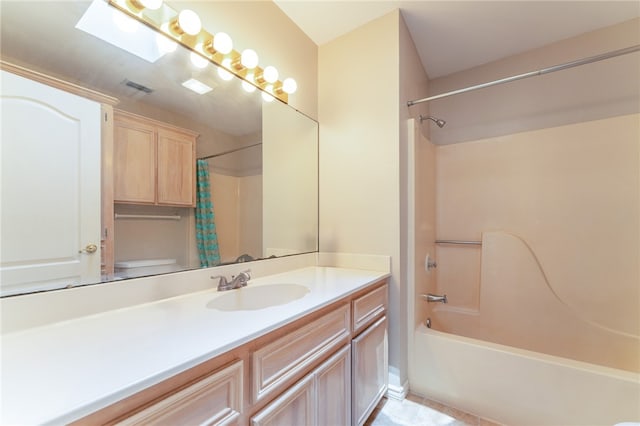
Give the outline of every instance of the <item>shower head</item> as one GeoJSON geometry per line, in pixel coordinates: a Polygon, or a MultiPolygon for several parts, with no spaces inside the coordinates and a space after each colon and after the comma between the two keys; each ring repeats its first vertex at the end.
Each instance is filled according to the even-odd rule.
{"type": "Polygon", "coordinates": [[[430,116],[426,116],[420,115],[419,118],[421,124],[424,120],[430,120],[437,124],[440,128],[444,127],[446,123],[446,121],[430,116]]]}

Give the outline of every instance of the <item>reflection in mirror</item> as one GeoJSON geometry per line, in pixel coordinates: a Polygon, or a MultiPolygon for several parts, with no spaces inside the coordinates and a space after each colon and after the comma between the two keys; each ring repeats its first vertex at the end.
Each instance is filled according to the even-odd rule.
{"type": "MultiPolygon", "coordinates": [[[[103,135],[92,138],[98,153],[97,161],[111,177],[99,184],[100,170],[89,192],[102,195],[102,208],[95,199],[89,220],[99,225],[93,237],[85,237],[78,231],[61,231],[60,203],[75,184],[54,180],[72,169],[86,171],[87,162],[77,157],[55,156],[41,146],[31,146],[26,138],[14,144],[21,149],[9,149],[8,141],[20,140],[4,132],[9,115],[7,84],[2,85],[2,208],[1,295],[5,296],[201,267],[201,255],[198,250],[195,213],[195,158],[206,160],[218,253],[213,265],[317,251],[317,172],[318,132],[317,123],[280,101],[264,102],[259,91],[247,93],[237,77],[228,82],[220,78],[213,64],[198,69],[189,59],[190,52],[180,46],[152,63],[75,27],[90,6],[103,0],[80,1],[3,2],[0,26],[1,54],[5,69],[14,70],[5,63],[10,63],[117,98],[116,110],[132,116],[147,126],[147,118],[158,124],[149,140],[183,141],[174,132],[195,135],[195,150],[191,159],[193,182],[187,185],[194,195],[192,203],[158,202],[158,192],[153,201],[133,201],[121,197],[118,177],[124,167],[122,158],[126,158],[129,172],[160,168],[162,145],[154,146],[151,166],[130,155],[123,157],[117,153],[124,135],[116,125],[111,142],[114,153],[103,155],[109,139],[101,119],[100,104],[95,102],[94,119],[103,135]],[[87,258],[91,259],[92,274],[66,273],[55,279],[44,269],[32,269],[33,264],[80,264],[87,258]],[[202,96],[185,88],[181,83],[195,77],[214,89],[202,96]],[[25,201],[26,175],[44,196],[33,206],[25,201]],[[7,175],[8,164],[19,164],[23,174],[7,175]],[[9,221],[20,217],[42,227],[31,226],[30,233],[23,224],[9,221]],[[49,245],[59,251],[62,239],[64,254],[46,252],[49,245]],[[94,254],[85,250],[94,242],[98,246],[94,254]],[[112,255],[105,249],[104,240],[112,243],[112,255]],[[100,209],[110,213],[100,221],[100,209]],[[115,185],[115,202],[108,200],[115,185]],[[41,248],[29,251],[24,248],[35,245],[41,248]]],[[[183,147],[181,152],[168,147],[169,171],[181,170],[170,161],[189,151],[183,147]]],[[[82,197],[74,193],[69,200],[70,211],[77,211],[82,197]]],[[[54,153],[62,149],[50,131],[46,138],[54,153]]],[[[37,128],[24,119],[12,132],[23,134],[26,127],[37,128]]],[[[175,187],[185,179],[169,174],[168,187],[175,187]]],[[[139,128],[124,140],[138,142],[139,128]]],[[[78,223],[79,218],[69,214],[64,223],[78,223]]],[[[141,36],[123,34],[131,39],[141,36]]],[[[153,175],[154,184],[161,177],[153,175]]]]}

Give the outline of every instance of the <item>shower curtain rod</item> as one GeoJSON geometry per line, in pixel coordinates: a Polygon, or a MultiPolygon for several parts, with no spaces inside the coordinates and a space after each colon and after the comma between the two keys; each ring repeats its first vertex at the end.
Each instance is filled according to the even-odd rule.
{"type": "Polygon", "coordinates": [[[232,153],[239,151],[257,146],[262,145],[262,142],[258,143],[257,143],[234,149],[211,155],[200,158],[199,159],[203,160],[213,158],[224,155],[232,153]]]}
{"type": "Polygon", "coordinates": [[[420,99],[406,102],[408,107],[421,103],[443,98],[458,94],[464,93],[475,90],[532,77],[538,76],[566,69],[591,63],[631,53],[635,52],[640,50],[640,44],[629,47],[582,59],[562,64],[557,65],[542,69],[504,78],[493,81],[472,86],[420,99]]]}

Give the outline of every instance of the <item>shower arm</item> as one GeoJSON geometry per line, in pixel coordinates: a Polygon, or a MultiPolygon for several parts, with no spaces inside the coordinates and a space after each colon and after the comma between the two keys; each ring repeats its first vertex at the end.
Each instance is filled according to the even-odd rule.
{"type": "Polygon", "coordinates": [[[432,116],[427,116],[419,115],[419,120],[421,124],[424,120],[430,120],[434,122],[438,127],[442,128],[446,125],[446,121],[432,116]]]}

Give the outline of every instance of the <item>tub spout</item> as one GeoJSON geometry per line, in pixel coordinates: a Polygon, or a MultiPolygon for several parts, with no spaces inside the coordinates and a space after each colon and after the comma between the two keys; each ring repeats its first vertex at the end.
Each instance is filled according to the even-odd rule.
{"type": "Polygon", "coordinates": [[[446,294],[444,295],[437,295],[429,293],[429,294],[424,295],[423,293],[422,297],[429,303],[433,302],[448,303],[446,294]]]}

